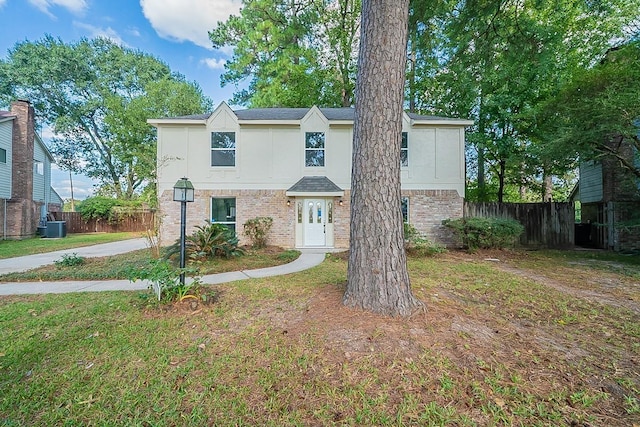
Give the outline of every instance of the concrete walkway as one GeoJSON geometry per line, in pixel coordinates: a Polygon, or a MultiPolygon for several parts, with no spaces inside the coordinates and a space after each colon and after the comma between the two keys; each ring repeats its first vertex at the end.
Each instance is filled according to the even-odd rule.
{"type": "MultiPolygon", "coordinates": [[[[75,254],[85,257],[97,257],[106,256],[129,252],[147,247],[146,239],[132,239],[123,241],[47,253],[0,260],[0,274],[23,271],[52,263],[61,258],[63,254],[75,254]]],[[[109,280],[107,281],[72,281],[38,282],[0,283],[0,295],[38,294],[55,293],[108,291],[123,290],[143,290],[148,288],[150,283],[146,281],[131,282],[127,280],[109,280]]],[[[305,270],[320,264],[325,258],[325,250],[303,250],[299,258],[288,264],[266,268],[208,275],[202,277],[202,282],[206,284],[218,284],[233,281],[289,274],[305,270]]]]}

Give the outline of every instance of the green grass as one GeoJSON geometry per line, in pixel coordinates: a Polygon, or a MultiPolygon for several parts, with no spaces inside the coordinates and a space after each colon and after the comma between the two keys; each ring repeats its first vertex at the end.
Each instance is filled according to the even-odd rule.
{"type": "Polygon", "coordinates": [[[21,240],[0,240],[0,259],[43,253],[72,248],[86,246],[103,243],[108,243],[128,239],[142,237],[142,233],[123,232],[118,233],[98,233],[76,234],[68,234],[65,238],[55,239],[37,237],[21,240]]]}
{"type": "Polygon", "coordinates": [[[1,297],[0,307],[0,425],[152,425],[156,426],[253,425],[508,426],[604,425],[628,426],[640,423],[637,370],[640,315],[630,310],[574,297],[521,276],[506,272],[480,258],[442,256],[409,260],[414,293],[427,304],[427,311],[407,319],[386,318],[342,307],[340,303],[346,277],[346,261],[331,255],[322,265],[302,273],[215,286],[220,299],[195,311],[184,305],[156,305],[147,293],[108,292],[104,293],[1,297]]]}
{"type": "MultiPolygon", "coordinates": [[[[79,265],[71,265],[62,258],[55,264],[41,267],[23,272],[0,275],[0,282],[50,281],[71,280],[96,280],[125,279],[129,278],[127,271],[131,269],[138,269],[147,267],[152,255],[149,248],[123,254],[106,257],[85,258],[83,263],[79,265]]],[[[293,261],[301,254],[296,250],[282,250],[247,250],[244,256],[228,258],[218,258],[210,260],[194,262],[189,260],[186,267],[196,267],[201,275],[261,268],[284,264],[293,261]]]]}

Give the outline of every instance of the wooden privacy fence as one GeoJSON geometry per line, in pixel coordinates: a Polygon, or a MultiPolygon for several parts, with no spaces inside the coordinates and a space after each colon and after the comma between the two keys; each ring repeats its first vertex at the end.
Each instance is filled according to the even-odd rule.
{"type": "Polygon", "coordinates": [[[464,202],[464,217],[487,217],[510,218],[518,221],[525,227],[525,231],[520,238],[520,244],[527,247],[564,249],[574,247],[574,231],[575,216],[573,203],[558,203],[554,202],[544,203],[507,203],[485,202],[464,202]]]}
{"type": "Polygon", "coordinates": [[[62,221],[66,221],[66,229],[67,233],[116,232],[143,232],[155,229],[155,213],[150,211],[146,211],[129,214],[114,221],[110,221],[103,219],[98,220],[94,219],[84,221],[79,212],[58,212],[54,214],[57,220],[62,221]]]}

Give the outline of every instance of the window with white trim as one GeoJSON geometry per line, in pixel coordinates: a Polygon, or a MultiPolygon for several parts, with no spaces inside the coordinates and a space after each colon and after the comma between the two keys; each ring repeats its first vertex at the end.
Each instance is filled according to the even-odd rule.
{"type": "Polygon", "coordinates": [[[34,172],[38,175],[44,175],[44,163],[40,161],[34,159],[34,172]]]}
{"type": "Polygon", "coordinates": [[[401,167],[408,167],[408,133],[406,132],[402,132],[401,149],[401,157],[400,155],[401,163],[401,167]]]}
{"type": "Polygon", "coordinates": [[[235,132],[212,132],[211,137],[211,166],[218,167],[234,167],[235,165],[236,149],[235,132]]]}
{"type": "Polygon", "coordinates": [[[408,223],[409,221],[409,216],[408,218],[409,210],[409,198],[407,197],[402,197],[401,200],[401,208],[402,212],[403,222],[408,223]]]}
{"type": "Polygon", "coordinates": [[[325,134],[322,132],[305,132],[305,167],[321,167],[325,166],[325,134]]]}
{"type": "Polygon", "coordinates": [[[218,223],[223,224],[235,232],[236,230],[236,198],[211,198],[211,223],[218,223]]]}

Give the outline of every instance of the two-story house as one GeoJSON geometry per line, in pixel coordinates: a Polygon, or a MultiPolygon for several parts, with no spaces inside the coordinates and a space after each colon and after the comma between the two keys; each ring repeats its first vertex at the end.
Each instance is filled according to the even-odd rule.
{"type": "MultiPolygon", "coordinates": [[[[172,188],[181,177],[188,177],[195,187],[195,201],[187,208],[187,227],[201,225],[207,220],[222,223],[234,228],[243,242],[243,223],[252,218],[266,216],[273,218],[273,224],[268,240],[270,244],[296,248],[313,247],[348,248],[349,231],[350,188],[354,108],[274,108],[233,110],[223,102],[210,114],[148,120],[157,130],[157,188],[160,205],[160,237],[163,245],[172,243],[179,236],[180,204],[172,201],[172,188]]],[[[448,231],[441,226],[442,219],[462,216],[465,181],[465,126],[472,125],[472,121],[404,113],[401,155],[402,206],[405,219],[433,240],[449,243],[448,231]]]]}
{"type": "Polygon", "coordinates": [[[28,101],[19,100],[12,103],[10,111],[0,111],[0,227],[2,231],[1,239],[18,239],[35,236],[39,225],[46,221],[48,213],[61,211],[63,202],[51,185],[51,167],[53,157],[35,130],[35,118],[34,109],[28,101]]]}

